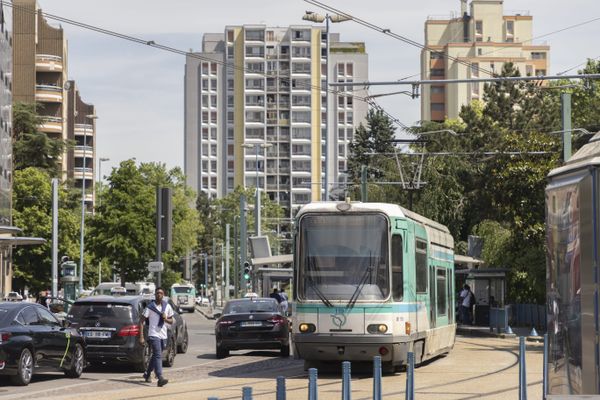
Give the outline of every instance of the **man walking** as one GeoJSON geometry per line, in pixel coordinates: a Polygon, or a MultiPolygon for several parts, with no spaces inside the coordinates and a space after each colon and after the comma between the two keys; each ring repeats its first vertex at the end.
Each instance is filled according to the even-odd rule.
{"type": "Polygon", "coordinates": [[[471,290],[469,285],[465,284],[462,290],[459,295],[460,309],[461,320],[462,324],[467,325],[471,325],[471,320],[470,311],[472,303],[473,298],[471,290]]]}
{"type": "Polygon", "coordinates": [[[151,374],[153,370],[158,378],[158,386],[161,387],[167,384],[168,380],[163,377],[162,372],[162,351],[166,348],[168,337],[168,329],[167,324],[172,324],[174,312],[166,300],[164,300],[164,290],[158,287],[155,292],[155,300],[147,305],[140,319],[140,324],[139,328],[140,332],[140,343],[144,346],[144,338],[143,333],[144,323],[148,320],[148,343],[152,352],[149,364],[147,370],[143,376],[146,382],[151,382],[151,374]]]}

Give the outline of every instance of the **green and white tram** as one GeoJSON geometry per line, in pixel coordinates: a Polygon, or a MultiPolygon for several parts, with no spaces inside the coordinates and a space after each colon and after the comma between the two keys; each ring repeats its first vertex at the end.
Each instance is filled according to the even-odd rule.
{"type": "Polygon", "coordinates": [[[416,364],[448,351],[454,346],[456,328],[454,310],[454,241],[446,227],[394,204],[349,202],[321,202],[306,205],[298,211],[295,235],[293,325],[293,339],[296,355],[305,360],[308,365],[315,362],[354,361],[371,361],[375,355],[381,356],[384,368],[388,371],[406,363],[408,351],[414,350],[416,364]]]}

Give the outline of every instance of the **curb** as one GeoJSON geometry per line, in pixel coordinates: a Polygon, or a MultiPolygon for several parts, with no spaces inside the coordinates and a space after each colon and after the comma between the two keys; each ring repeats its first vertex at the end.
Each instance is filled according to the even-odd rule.
{"type": "Polygon", "coordinates": [[[474,337],[481,337],[502,338],[502,339],[509,338],[514,338],[518,337],[515,334],[497,333],[491,331],[466,329],[465,328],[457,327],[456,332],[457,335],[467,336],[474,337]]]}

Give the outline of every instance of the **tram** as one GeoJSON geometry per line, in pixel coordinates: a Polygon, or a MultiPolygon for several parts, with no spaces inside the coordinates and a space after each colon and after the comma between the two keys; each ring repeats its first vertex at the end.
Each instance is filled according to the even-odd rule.
{"type": "Polygon", "coordinates": [[[416,364],[451,350],[454,344],[456,328],[454,309],[454,242],[447,227],[394,204],[349,202],[320,202],[308,204],[301,208],[296,217],[294,261],[294,301],[292,305],[293,329],[292,336],[296,355],[305,361],[306,368],[318,362],[359,361],[372,361],[374,356],[381,356],[384,371],[390,372],[407,362],[407,352],[414,351],[416,364]]]}
{"type": "Polygon", "coordinates": [[[600,228],[600,132],[578,151],[562,166],[551,171],[546,189],[546,198],[547,300],[548,352],[548,395],[578,394],[585,395],[600,394],[600,313],[599,309],[600,299],[600,252],[599,248],[600,228]]]}

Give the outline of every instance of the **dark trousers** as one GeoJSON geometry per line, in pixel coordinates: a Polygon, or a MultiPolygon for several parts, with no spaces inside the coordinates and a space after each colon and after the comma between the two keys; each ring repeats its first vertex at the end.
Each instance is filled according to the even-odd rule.
{"type": "Polygon", "coordinates": [[[462,305],[460,306],[461,320],[462,324],[471,325],[471,319],[470,312],[470,308],[462,305]]]}
{"type": "Polygon", "coordinates": [[[154,337],[148,337],[148,343],[152,352],[149,364],[146,373],[149,377],[154,369],[156,375],[160,380],[162,377],[162,358],[163,342],[161,339],[154,337]]]}

